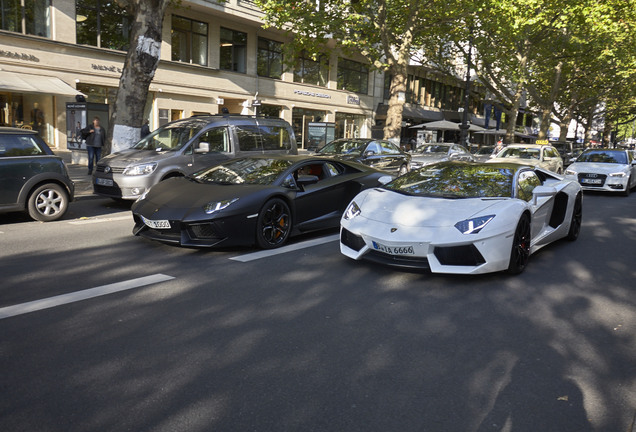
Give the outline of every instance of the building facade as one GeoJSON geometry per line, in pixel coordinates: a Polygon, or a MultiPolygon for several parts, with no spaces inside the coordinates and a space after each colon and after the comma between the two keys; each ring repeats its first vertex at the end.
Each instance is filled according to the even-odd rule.
{"type": "MultiPolygon", "coordinates": [[[[230,0],[221,4],[211,0],[182,1],[180,8],[167,11],[164,21],[160,62],[149,90],[146,110],[151,129],[173,120],[203,113],[220,113],[263,114],[282,118],[293,124],[300,149],[314,146],[320,138],[311,132],[314,125],[329,124],[334,137],[370,137],[379,133],[383,125],[383,110],[388,99],[385,74],[371,70],[362,58],[343,57],[334,52],[329,58],[313,58],[301,55],[291,70],[285,68],[282,59],[282,46],[287,39],[283,32],[262,28],[261,13],[250,0],[230,0]]],[[[69,149],[77,136],[77,129],[94,113],[102,113],[101,121],[105,125],[116,94],[128,44],[128,31],[133,19],[113,2],[104,0],[3,0],[1,9],[0,46],[0,125],[36,128],[52,148],[69,149]],[[82,101],[86,99],[89,115],[76,116],[73,103],[82,101]]],[[[460,82],[450,83],[419,73],[415,68],[405,106],[404,136],[408,135],[408,125],[445,117],[445,112],[456,113],[463,95],[460,82]]],[[[472,105],[474,114],[480,110],[478,103],[472,105]]]]}

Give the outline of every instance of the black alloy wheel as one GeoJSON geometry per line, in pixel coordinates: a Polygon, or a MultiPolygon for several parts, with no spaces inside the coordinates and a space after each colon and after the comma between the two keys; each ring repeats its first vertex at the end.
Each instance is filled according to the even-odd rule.
{"type": "Polygon", "coordinates": [[[531,230],[530,219],[527,214],[523,214],[518,223],[514,236],[511,250],[509,266],[507,272],[514,275],[522,273],[526,267],[529,259],[530,252],[531,230]]]}
{"type": "Polygon", "coordinates": [[[67,192],[62,186],[52,183],[48,183],[40,186],[32,192],[28,199],[27,209],[30,216],[35,220],[43,222],[47,222],[59,219],[65,214],[69,204],[69,197],[67,192]]]}
{"type": "Polygon", "coordinates": [[[292,225],[291,220],[291,212],[287,204],[283,199],[275,198],[266,202],[258,215],[256,238],[258,246],[264,249],[271,249],[279,247],[285,244],[290,234],[292,225]]]}
{"type": "Polygon", "coordinates": [[[576,198],[574,206],[568,234],[566,238],[570,241],[575,241],[578,237],[580,232],[582,221],[582,199],[580,193],[576,198]]]}

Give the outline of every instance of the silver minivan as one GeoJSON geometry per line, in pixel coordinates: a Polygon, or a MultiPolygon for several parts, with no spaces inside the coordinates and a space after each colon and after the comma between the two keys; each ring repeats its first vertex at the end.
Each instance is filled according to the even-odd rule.
{"type": "Polygon", "coordinates": [[[135,200],[152,186],[162,180],[177,176],[185,176],[204,168],[234,157],[259,154],[298,154],[297,146],[292,127],[283,119],[252,116],[226,115],[197,116],[171,122],[157,129],[129,149],[112,154],[100,160],[93,175],[93,189],[95,194],[116,199],[135,200]]]}

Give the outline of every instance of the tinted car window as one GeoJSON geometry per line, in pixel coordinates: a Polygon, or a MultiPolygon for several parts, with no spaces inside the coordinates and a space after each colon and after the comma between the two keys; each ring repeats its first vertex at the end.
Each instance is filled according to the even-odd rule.
{"type": "Polygon", "coordinates": [[[398,148],[396,146],[389,142],[381,141],[380,144],[382,148],[382,153],[385,154],[399,154],[400,152],[398,148]]]}
{"type": "Polygon", "coordinates": [[[263,150],[285,150],[290,149],[290,139],[288,131],[286,128],[279,126],[273,126],[259,125],[260,131],[262,136],[263,150]]]}
{"type": "Polygon", "coordinates": [[[31,136],[7,135],[0,135],[0,157],[24,156],[43,155],[47,154],[40,146],[36,140],[31,136]]]}
{"type": "Polygon", "coordinates": [[[242,151],[262,151],[261,138],[260,130],[257,126],[253,125],[236,125],[236,133],[238,137],[240,149],[242,151]]]}
{"type": "Polygon", "coordinates": [[[219,127],[217,128],[213,128],[209,130],[204,132],[198,139],[199,143],[208,143],[209,147],[209,152],[218,153],[227,153],[231,151],[229,138],[228,131],[226,127],[219,127]]]}

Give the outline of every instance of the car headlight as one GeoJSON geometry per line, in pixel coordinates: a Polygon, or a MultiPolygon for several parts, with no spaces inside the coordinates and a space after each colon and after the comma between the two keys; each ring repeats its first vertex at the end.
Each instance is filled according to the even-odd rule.
{"type": "Polygon", "coordinates": [[[124,170],[123,175],[133,176],[144,175],[150,174],[155,171],[157,165],[156,161],[152,163],[148,163],[136,165],[129,166],[124,170]]]}
{"type": "Polygon", "coordinates": [[[568,176],[568,175],[572,176],[576,176],[577,174],[577,172],[576,171],[567,169],[567,171],[566,169],[564,175],[568,176]]]}
{"type": "Polygon", "coordinates": [[[226,208],[230,205],[238,200],[238,198],[234,198],[234,199],[219,201],[213,201],[206,204],[205,204],[203,208],[206,214],[211,214],[218,211],[222,210],[226,208]]]}
{"type": "Polygon", "coordinates": [[[464,234],[475,234],[480,232],[496,215],[486,215],[488,216],[483,216],[465,220],[459,222],[454,225],[458,230],[464,234]]]}
{"type": "Polygon", "coordinates": [[[361,210],[355,201],[352,201],[347,208],[344,213],[343,217],[347,220],[348,220],[352,219],[361,214],[361,210]]]}
{"type": "Polygon", "coordinates": [[[626,176],[627,175],[623,172],[617,172],[615,173],[611,173],[610,172],[609,177],[615,177],[622,178],[626,176]]]}

